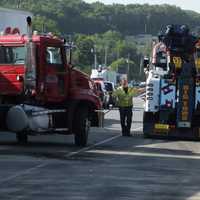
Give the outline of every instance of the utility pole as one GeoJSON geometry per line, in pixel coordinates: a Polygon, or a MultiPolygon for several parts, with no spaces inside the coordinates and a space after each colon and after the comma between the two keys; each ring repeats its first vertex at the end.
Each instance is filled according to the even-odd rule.
{"type": "Polygon", "coordinates": [[[67,39],[68,38],[65,42],[66,42],[65,45],[67,52],[67,58],[68,64],[70,64],[71,66],[72,62],[72,54],[73,48],[77,48],[76,47],[73,42],[72,39],[72,35],[66,35],[67,39]]]}
{"type": "Polygon", "coordinates": [[[42,27],[42,33],[45,34],[46,32],[45,22],[44,24],[43,22],[42,27]]]}
{"type": "Polygon", "coordinates": [[[19,9],[21,6],[21,0],[17,0],[17,8],[19,9]]]}
{"type": "Polygon", "coordinates": [[[97,68],[97,58],[96,45],[94,47],[94,66],[96,70],[97,68]]]}
{"type": "Polygon", "coordinates": [[[73,36],[69,35],[69,63],[71,66],[72,62],[72,52],[73,46],[72,37],[73,36]]]}
{"type": "Polygon", "coordinates": [[[106,68],[107,66],[107,60],[108,52],[108,48],[109,47],[105,46],[105,55],[104,64],[106,68]]]}
{"type": "Polygon", "coordinates": [[[95,44],[93,50],[92,48],[92,53],[94,53],[94,69],[97,69],[97,55],[96,46],[95,44]]]}
{"type": "Polygon", "coordinates": [[[150,31],[148,30],[146,29],[150,29],[147,27],[149,27],[149,23],[151,16],[149,13],[146,17],[145,24],[145,34],[148,34],[146,33],[150,31]]]}
{"type": "Polygon", "coordinates": [[[147,33],[147,25],[145,21],[145,27],[144,25],[145,33],[146,35],[147,33]]]}
{"type": "Polygon", "coordinates": [[[142,73],[143,61],[143,57],[141,57],[140,62],[139,77],[140,76],[141,78],[142,73]]]}
{"type": "Polygon", "coordinates": [[[129,73],[130,63],[130,53],[128,53],[127,60],[127,79],[129,77],[129,73]]]}

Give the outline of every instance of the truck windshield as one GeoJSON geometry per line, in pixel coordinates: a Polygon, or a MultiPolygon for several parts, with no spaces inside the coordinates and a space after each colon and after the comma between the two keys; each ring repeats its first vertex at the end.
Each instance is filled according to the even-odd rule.
{"type": "Polygon", "coordinates": [[[15,64],[13,65],[23,64],[25,63],[25,59],[26,51],[25,47],[16,47],[0,46],[0,65],[5,64],[15,64]]]}
{"type": "Polygon", "coordinates": [[[57,47],[47,47],[46,54],[46,59],[48,64],[56,64],[61,65],[62,63],[61,49],[57,47]]]}
{"type": "Polygon", "coordinates": [[[105,87],[106,91],[111,92],[113,91],[113,87],[112,83],[106,82],[104,82],[105,87]]]}

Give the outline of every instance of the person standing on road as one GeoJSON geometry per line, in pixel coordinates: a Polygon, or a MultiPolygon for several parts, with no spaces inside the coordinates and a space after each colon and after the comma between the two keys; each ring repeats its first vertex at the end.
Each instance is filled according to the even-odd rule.
{"type": "Polygon", "coordinates": [[[120,121],[122,130],[122,136],[131,136],[130,132],[131,128],[132,120],[132,113],[133,101],[133,97],[135,93],[133,89],[133,88],[128,87],[128,83],[126,79],[123,79],[121,82],[121,86],[115,90],[114,95],[115,96],[117,100],[117,104],[119,108],[120,117],[120,121]]]}

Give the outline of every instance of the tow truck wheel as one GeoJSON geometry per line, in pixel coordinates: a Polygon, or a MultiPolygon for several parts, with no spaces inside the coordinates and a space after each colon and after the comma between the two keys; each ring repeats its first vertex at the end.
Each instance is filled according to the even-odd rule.
{"type": "Polygon", "coordinates": [[[144,137],[149,138],[147,137],[151,137],[150,136],[153,131],[154,123],[154,117],[153,113],[149,112],[144,112],[143,119],[143,131],[144,137]]]}
{"type": "Polygon", "coordinates": [[[16,136],[18,144],[24,145],[27,144],[28,140],[28,135],[26,133],[20,132],[21,133],[16,133],[16,136]]]}
{"type": "Polygon", "coordinates": [[[89,119],[89,115],[88,108],[87,108],[81,107],[83,108],[78,108],[80,109],[76,112],[75,123],[75,144],[78,146],[86,146],[87,144],[88,136],[90,128],[91,123],[89,119]]]}

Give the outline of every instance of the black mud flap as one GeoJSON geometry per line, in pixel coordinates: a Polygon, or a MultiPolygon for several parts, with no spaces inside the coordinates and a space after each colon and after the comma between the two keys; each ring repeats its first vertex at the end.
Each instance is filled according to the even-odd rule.
{"type": "Polygon", "coordinates": [[[143,133],[144,137],[149,137],[153,134],[154,130],[154,124],[155,120],[154,117],[155,117],[153,113],[151,112],[144,112],[143,119],[143,133]]]}

